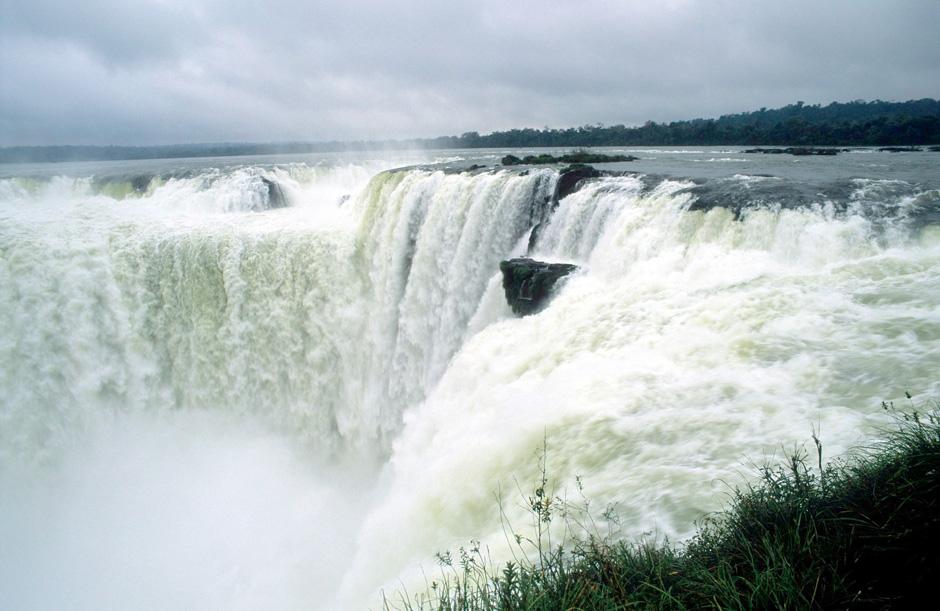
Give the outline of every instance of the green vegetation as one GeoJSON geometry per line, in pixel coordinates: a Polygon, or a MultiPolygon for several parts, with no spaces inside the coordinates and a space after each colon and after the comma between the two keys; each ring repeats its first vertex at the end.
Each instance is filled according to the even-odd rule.
{"type": "Polygon", "coordinates": [[[628,155],[610,155],[579,150],[578,151],[557,156],[547,154],[531,155],[520,158],[514,155],[507,155],[502,158],[501,162],[503,166],[522,165],[557,164],[557,163],[580,164],[622,162],[636,161],[638,158],[628,155]]]}
{"type": "Polygon", "coordinates": [[[722,116],[717,119],[699,119],[661,123],[650,121],[638,127],[591,125],[565,129],[516,129],[484,135],[472,132],[457,136],[424,141],[425,145],[442,148],[650,146],[719,145],[770,145],[793,146],[824,145],[848,146],[915,145],[940,144],[940,100],[922,99],[905,102],[859,101],[844,103],[834,102],[826,106],[809,105],[799,102],[777,109],[768,109],[722,116]]]}
{"type": "Polygon", "coordinates": [[[386,600],[387,608],[462,610],[673,609],[857,609],[914,608],[932,598],[940,574],[940,420],[935,403],[927,414],[912,413],[899,419],[899,427],[884,442],[851,461],[824,465],[822,444],[814,434],[815,454],[811,460],[805,452],[794,452],[786,467],[765,467],[757,484],[736,493],[730,509],[707,520],[687,546],[618,543],[588,527],[588,535],[573,544],[553,546],[546,535],[549,523],[560,515],[584,525],[588,510],[586,501],[580,513],[570,513],[571,505],[549,493],[543,464],[542,482],[527,500],[536,524],[534,539],[514,535],[520,552],[515,561],[497,569],[477,543],[460,551],[456,559],[450,554],[439,555],[443,574],[422,593],[410,596],[402,594],[386,600]]]}
{"type": "Polygon", "coordinates": [[[462,148],[644,146],[755,145],[805,146],[810,145],[865,146],[940,144],[940,100],[925,99],[902,102],[870,101],[834,102],[826,106],[797,103],[778,108],[722,116],[717,119],[697,119],[664,123],[649,121],[639,127],[591,125],[562,129],[515,129],[482,135],[474,131],[460,135],[421,139],[342,142],[232,143],[143,146],[22,146],[0,148],[0,163],[80,161],[287,154],[414,148],[447,149],[462,148]]]}

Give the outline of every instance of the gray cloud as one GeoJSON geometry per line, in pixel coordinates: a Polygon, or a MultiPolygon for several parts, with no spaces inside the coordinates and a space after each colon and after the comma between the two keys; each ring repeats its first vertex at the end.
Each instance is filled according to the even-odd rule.
{"type": "Polygon", "coordinates": [[[935,97],[940,93],[940,43],[934,33],[940,10],[936,0],[749,1],[635,0],[442,2],[406,0],[328,2],[291,0],[261,2],[212,0],[103,1],[0,0],[0,144],[140,144],[204,141],[278,141],[426,136],[524,126],[565,126],[599,122],[611,124],[708,116],[794,102],[935,97]]]}

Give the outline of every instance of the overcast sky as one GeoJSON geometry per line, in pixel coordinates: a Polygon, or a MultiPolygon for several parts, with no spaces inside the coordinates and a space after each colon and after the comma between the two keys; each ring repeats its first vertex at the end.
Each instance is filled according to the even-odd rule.
{"type": "Polygon", "coordinates": [[[520,127],[567,127],[590,123],[627,124],[717,115],[791,103],[940,97],[940,0],[738,0],[557,0],[551,1],[307,0],[0,0],[0,144],[141,144],[236,141],[278,141],[420,137],[520,127]]]}

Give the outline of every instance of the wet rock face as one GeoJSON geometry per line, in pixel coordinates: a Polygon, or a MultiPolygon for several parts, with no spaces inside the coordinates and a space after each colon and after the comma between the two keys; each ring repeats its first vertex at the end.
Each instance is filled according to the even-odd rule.
{"type": "Polygon", "coordinates": [[[278,183],[263,176],[261,179],[267,190],[268,209],[273,209],[282,208],[287,206],[287,201],[281,188],[278,183]]]}
{"type": "Polygon", "coordinates": [[[579,164],[574,164],[559,170],[559,176],[554,193],[542,208],[540,213],[536,215],[536,220],[530,237],[528,250],[532,252],[542,230],[552,213],[558,205],[559,200],[576,191],[581,187],[585,180],[599,177],[605,174],[589,165],[579,164]]]}
{"type": "Polygon", "coordinates": [[[580,187],[580,183],[584,180],[601,176],[602,173],[590,165],[575,164],[560,170],[555,198],[555,202],[574,192],[580,187]]]}
{"type": "Polygon", "coordinates": [[[506,296],[507,302],[515,314],[523,316],[537,312],[545,306],[555,284],[563,277],[575,271],[578,266],[571,264],[542,262],[527,258],[516,258],[500,262],[500,269],[503,275],[503,286],[506,296]]]}
{"type": "Polygon", "coordinates": [[[153,177],[149,175],[140,175],[132,178],[131,183],[133,189],[138,193],[142,193],[146,192],[149,187],[153,177]]]}

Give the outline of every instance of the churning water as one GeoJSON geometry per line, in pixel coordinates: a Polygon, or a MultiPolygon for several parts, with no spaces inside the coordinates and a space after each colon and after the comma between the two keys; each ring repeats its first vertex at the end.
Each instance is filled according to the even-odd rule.
{"type": "Polygon", "coordinates": [[[375,604],[379,592],[422,583],[436,552],[479,539],[498,561],[507,554],[505,524],[522,531],[529,522],[518,491],[535,487],[541,446],[547,442],[547,471],[556,491],[574,490],[577,477],[595,506],[613,505],[624,536],[684,538],[697,518],[724,505],[730,487],[753,472],[750,465],[819,433],[830,457],[872,437],[885,419],[879,402],[911,392],[936,398],[940,383],[940,206],[934,153],[845,153],[835,158],[777,159],[721,150],[643,151],[641,161],[609,168],[631,172],[589,180],[550,210],[558,168],[461,170],[473,163],[492,164],[502,152],[388,155],[389,159],[282,158],[8,167],[0,188],[0,607],[14,609],[232,609],[359,608],[375,604]],[[520,255],[579,265],[542,313],[513,317],[503,294],[498,262],[520,255]]]}

